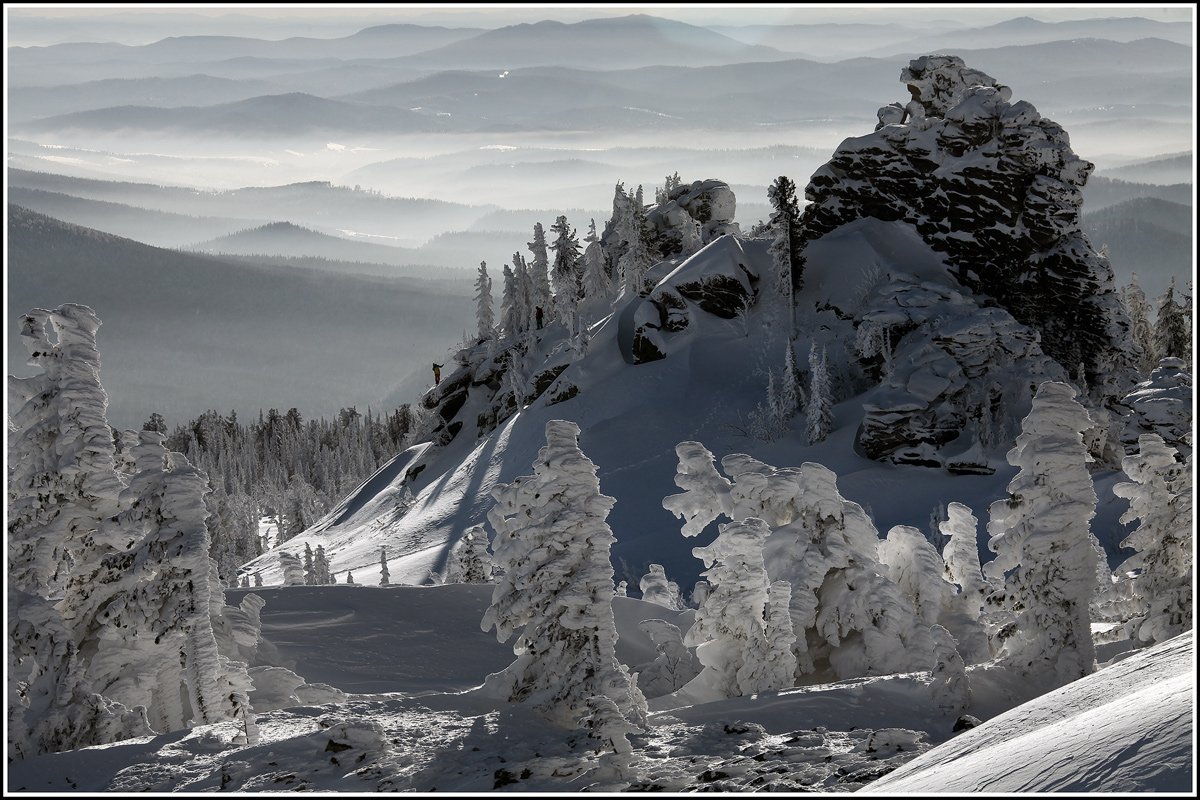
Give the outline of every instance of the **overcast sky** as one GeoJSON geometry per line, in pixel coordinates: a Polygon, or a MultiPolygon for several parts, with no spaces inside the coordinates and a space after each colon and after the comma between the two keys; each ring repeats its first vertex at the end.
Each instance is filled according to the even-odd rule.
{"type": "Polygon", "coordinates": [[[346,35],[369,25],[397,22],[464,27],[494,27],[546,19],[572,22],[595,17],[645,13],[700,24],[732,25],[849,22],[918,25],[986,25],[1025,14],[1045,21],[1100,16],[1141,16],[1164,20],[1191,20],[1195,8],[1190,4],[1144,6],[1135,4],[959,6],[923,4],[839,4],[813,5],[773,4],[690,4],[668,5],[638,4],[512,4],[281,5],[208,8],[182,4],[122,8],[114,4],[75,8],[29,4],[6,4],[6,39],[9,46],[41,45],[67,41],[113,41],[137,45],[170,36],[194,34],[223,34],[279,38],[298,35],[329,37],[346,35]]]}

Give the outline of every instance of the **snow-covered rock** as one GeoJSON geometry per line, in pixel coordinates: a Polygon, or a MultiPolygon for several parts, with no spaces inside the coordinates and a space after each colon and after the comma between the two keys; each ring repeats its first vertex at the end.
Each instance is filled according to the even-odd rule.
{"type": "Polygon", "coordinates": [[[1132,379],[1136,353],[1129,341],[1129,322],[1116,294],[1110,263],[1094,250],[1079,228],[1081,190],[1094,166],[1074,154],[1063,127],[1042,117],[1028,101],[1010,102],[1011,90],[952,56],[926,56],[912,61],[900,76],[914,98],[904,107],[894,104],[881,110],[875,132],[843,141],[831,160],[814,173],[804,193],[810,202],[802,216],[803,238],[812,242],[854,220],[866,217],[911,224],[933,249],[944,255],[960,285],[991,297],[1020,322],[1034,328],[1041,335],[1041,349],[1073,374],[1081,363],[1094,397],[1111,401],[1125,392],[1132,379]]]}
{"type": "Polygon", "coordinates": [[[1141,435],[1149,433],[1157,434],[1180,453],[1182,459],[1192,452],[1191,434],[1193,421],[1192,408],[1193,398],[1192,377],[1186,370],[1186,362],[1177,358],[1163,358],[1147,380],[1136,385],[1121,401],[1132,410],[1125,421],[1121,440],[1127,452],[1135,452],[1141,435]]]}
{"type": "Polygon", "coordinates": [[[990,472],[984,451],[1010,442],[1017,421],[1029,412],[1032,388],[1045,380],[1064,380],[1064,370],[1041,351],[1036,332],[1020,323],[1001,307],[982,307],[976,299],[945,285],[901,274],[880,283],[866,300],[858,330],[858,355],[866,371],[880,379],[880,386],[864,399],[865,416],[855,443],[871,459],[948,468],[952,472],[971,473],[990,472]]]}

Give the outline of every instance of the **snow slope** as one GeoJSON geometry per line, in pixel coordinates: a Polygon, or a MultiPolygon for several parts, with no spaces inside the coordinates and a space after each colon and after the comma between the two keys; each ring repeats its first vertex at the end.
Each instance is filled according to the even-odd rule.
{"type": "MultiPolygon", "coordinates": [[[[954,499],[979,511],[1001,496],[1012,472],[999,451],[990,460],[996,474],[950,476],[943,471],[878,463],[855,453],[854,438],[863,416],[863,397],[855,395],[834,407],[836,431],[824,443],[805,444],[802,413],[792,420],[792,431],[770,444],[746,436],[747,414],[765,397],[766,370],[782,370],[784,340],[771,309],[756,305],[747,321],[720,319],[687,300],[688,329],[668,335],[669,357],[644,364],[630,364],[628,336],[622,337],[621,323],[649,301],[619,299],[612,314],[594,325],[588,352],[559,376],[581,389],[574,398],[548,406],[547,393],[476,442],[470,426],[446,446],[427,453],[403,453],[345,502],[357,510],[336,512],[283,547],[301,554],[306,543],[323,546],[340,581],[350,568],[357,583],[378,583],[379,548],[386,545],[392,583],[421,583],[443,569],[447,552],[469,526],[481,522],[492,503],[490,487],[527,473],[543,441],[545,422],[558,418],[579,423],[581,449],[598,465],[601,491],[618,499],[609,521],[618,540],[612,551],[616,578],[635,586],[651,562],[665,565],[668,577],[688,591],[703,567],[690,551],[716,533],[709,530],[697,543],[679,536],[679,522],[661,507],[662,498],[675,492],[676,443],[700,440],[719,458],[740,451],[781,467],[815,460],[837,472],[842,494],[871,510],[881,534],[897,523],[927,528],[932,509],[954,499]],[[421,462],[427,466],[405,484],[417,498],[411,509],[401,515],[387,498],[398,493],[408,467],[421,462]]],[[[924,279],[947,280],[942,260],[903,224],[863,220],[813,246],[800,308],[813,310],[819,303],[852,304],[872,272],[906,271],[924,279]]],[[[803,314],[795,348],[801,369],[811,341],[829,346],[830,363],[851,359],[832,331],[849,326],[828,309],[803,314]]],[[[705,261],[734,258],[720,239],[690,259],[691,269],[701,275],[718,266],[705,261]]],[[[538,359],[561,358],[561,326],[539,330],[538,359]]],[[[243,572],[261,571],[265,584],[281,583],[277,556],[272,551],[245,566],[243,572]]],[[[740,249],[763,274],[769,269],[768,240],[744,240],[740,249]]],[[[674,265],[668,261],[654,270],[666,275],[674,265]]]]}
{"type": "Polygon", "coordinates": [[[1195,792],[1195,645],[1193,632],[1188,632],[1008,711],[930,751],[863,790],[869,794],[906,794],[991,792],[1195,792]]]}
{"type": "MultiPolygon", "coordinates": [[[[255,745],[234,745],[235,726],[223,723],[15,762],[7,770],[7,790],[40,792],[491,791],[639,790],[644,791],[851,791],[895,771],[867,789],[885,793],[944,791],[1129,790],[1183,791],[1188,788],[1192,728],[1189,722],[1194,661],[1189,635],[1137,654],[1043,698],[1027,703],[949,740],[951,720],[933,711],[926,672],[860,679],[700,704],[667,697],[652,703],[651,730],[632,739],[635,749],[623,777],[613,775],[613,762],[580,732],[554,728],[528,710],[476,692],[486,675],[512,662],[512,649],[478,626],[492,586],[338,586],[262,588],[264,634],[274,647],[272,658],[313,682],[325,682],[349,694],[343,702],[297,703],[255,715],[263,738],[255,745]]],[[[655,616],[686,627],[691,615],[630,598],[615,598],[619,659],[634,667],[655,654],[637,622],[655,616]]],[[[979,692],[999,697],[997,687],[973,678],[979,692]]],[[[247,590],[228,590],[228,600],[238,602],[247,590]]]]}

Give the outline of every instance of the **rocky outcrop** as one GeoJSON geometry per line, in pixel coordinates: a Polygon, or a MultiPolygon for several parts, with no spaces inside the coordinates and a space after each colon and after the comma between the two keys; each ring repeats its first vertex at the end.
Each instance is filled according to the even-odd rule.
{"type": "Polygon", "coordinates": [[[943,285],[900,275],[875,287],[859,323],[856,347],[862,366],[881,383],[864,401],[864,419],[856,437],[856,450],[872,459],[948,469],[961,473],[988,473],[986,452],[1011,441],[1015,424],[1028,413],[1035,387],[1044,380],[1065,380],[1064,370],[1041,351],[1036,333],[999,307],[981,307],[973,298],[943,285]]]}
{"type": "Polygon", "coordinates": [[[1115,292],[1111,265],[1091,245],[1079,227],[1081,191],[1094,166],[1074,153],[1064,130],[1025,101],[1011,102],[1012,90],[953,56],[926,56],[913,61],[900,74],[913,99],[904,106],[896,103],[879,110],[879,124],[873,133],[844,141],[830,161],[815,172],[804,193],[810,202],[802,216],[803,239],[808,243],[855,219],[866,217],[910,223],[933,249],[945,255],[959,284],[973,292],[992,297],[1018,321],[1038,331],[1042,349],[1073,375],[1082,363],[1093,398],[1115,401],[1132,383],[1134,359],[1128,321],[1115,292]]]}
{"type": "Polygon", "coordinates": [[[758,276],[739,239],[729,234],[718,238],[682,263],[660,281],[636,311],[633,355],[635,364],[665,358],[668,351],[667,336],[685,331],[691,323],[692,316],[697,310],[725,319],[732,319],[753,304],[758,276]]]}
{"type": "Polygon", "coordinates": [[[649,208],[646,215],[654,250],[662,259],[681,254],[689,255],[723,235],[740,233],[740,226],[734,221],[736,210],[736,196],[726,182],[715,179],[706,179],[677,187],[670,191],[665,200],[649,208]]]}
{"type": "Polygon", "coordinates": [[[1154,433],[1179,452],[1181,462],[1192,452],[1193,396],[1192,377],[1186,370],[1187,363],[1177,358],[1165,358],[1160,361],[1147,380],[1138,384],[1121,401],[1131,410],[1125,420],[1121,441],[1126,453],[1138,453],[1138,437],[1143,434],[1154,433]]]}

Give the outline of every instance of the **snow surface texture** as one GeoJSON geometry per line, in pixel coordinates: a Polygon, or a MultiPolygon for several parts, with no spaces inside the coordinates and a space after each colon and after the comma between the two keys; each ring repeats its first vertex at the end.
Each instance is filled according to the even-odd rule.
{"type": "Polygon", "coordinates": [[[960,735],[865,788],[864,793],[881,795],[984,792],[1187,792],[1194,785],[1193,712],[1195,645],[1192,631],[1010,710],[960,735]]]}

